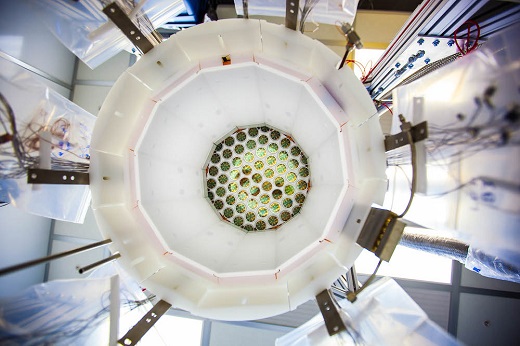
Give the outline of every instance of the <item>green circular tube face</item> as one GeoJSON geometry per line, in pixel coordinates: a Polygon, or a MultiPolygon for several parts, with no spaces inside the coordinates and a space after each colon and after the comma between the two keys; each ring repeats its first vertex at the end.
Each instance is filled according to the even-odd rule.
{"type": "Polygon", "coordinates": [[[311,175],[307,156],[291,136],[271,127],[264,125],[243,128],[228,134],[215,146],[209,154],[205,167],[205,182],[208,201],[223,220],[247,232],[264,231],[277,229],[297,215],[304,203],[311,185],[310,180],[311,175]]]}

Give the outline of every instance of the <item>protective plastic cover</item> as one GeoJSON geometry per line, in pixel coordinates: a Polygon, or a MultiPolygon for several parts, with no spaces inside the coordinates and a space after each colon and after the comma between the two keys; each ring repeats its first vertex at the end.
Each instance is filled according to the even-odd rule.
{"type": "Polygon", "coordinates": [[[27,185],[26,169],[30,167],[72,171],[88,171],[91,133],[94,127],[95,117],[70,101],[33,78],[26,70],[4,59],[0,59],[0,92],[3,96],[1,108],[1,117],[3,125],[0,135],[6,134],[10,136],[18,132],[19,140],[8,140],[0,144],[0,201],[10,202],[14,206],[31,213],[59,220],[82,223],[90,202],[90,190],[88,185],[27,185]],[[41,142],[49,147],[50,157],[40,159],[39,152],[41,142]],[[50,167],[41,167],[45,160],[50,161],[50,167]],[[16,131],[12,128],[15,123],[16,131]],[[9,114],[15,116],[13,120],[9,114]]]}
{"type": "MultiPolygon", "coordinates": [[[[132,51],[132,44],[124,35],[103,13],[102,8],[114,1],[104,0],[81,0],[77,1],[61,0],[46,1],[32,0],[31,2],[39,12],[44,23],[66,47],[91,68],[95,68],[122,50],[132,51]]],[[[146,37],[151,38],[153,29],[181,13],[185,8],[182,0],[148,0],[134,1],[116,0],[117,4],[125,11],[146,37]]]]}
{"type": "MultiPolygon", "coordinates": [[[[330,24],[336,24],[336,22],[346,22],[352,24],[354,20],[359,0],[311,0],[307,1],[300,1],[300,9],[307,5],[314,7],[307,18],[307,21],[330,24]]],[[[285,17],[286,9],[285,1],[273,0],[248,0],[248,14],[254,15],[285,17]]],[[[236,10],[238,15],[244,15],[243,0],[234,0],[236,10]]]]}
{"type": "Polygon", "coordinates": [[[109,317],[112,295],[118,294],[120,307],[119,334],[123,334],[135,324],[152,306],[153,296],[147,296],[135,280],[131,278],[121,269],[117,263],[111,263],[99,268],[86,279],[68,280],[57,280],[32,286],[16,295],[0,300],[0,344],[15,345],[96,345],[107,344],[109,333],[109,317]],[[119,276],[119,285],[111,286],[111,278],[114,274],[119,276]],[[111,290],[119,288],[119,292],[111,290]]]}
{"type": "Polygon", "coordinates": [[[340,312],[348,330],[330,337],[328,334],[321,313],[300,327],[276,340],[276,346],[372,345],[459,345],[457,341],[428,318],[426,314],[398,284],[392,278],[383,278],[370,286],[358,295],[357,299],[353,304],[346,300],[339,302],[341,306],[340,312]]]}

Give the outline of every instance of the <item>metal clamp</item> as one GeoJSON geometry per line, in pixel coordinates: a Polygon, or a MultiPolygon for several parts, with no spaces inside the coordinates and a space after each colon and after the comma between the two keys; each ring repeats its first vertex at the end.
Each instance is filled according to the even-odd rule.
{"type": "Polygon", "coordinates": [[[379,258],[385,261],[389,261],[396,247],[399,242],[405,226],[405,224],[398,220],[398,215],[386,209],[372,208],[365,222],[356,243],[364,248],[374,253],[379,258]]]}
{"type": "Polygon", "coordinates": [[[130,19],[122,9],[118,6],[116,2],[113,2],[105,7],[103,11],[107,16],[140,51],[144,54],[153,49],[154,45],[148,39],[137,27],[130,19]]]}
{"type": "MultiPolygon", "coordinates": [[[[407,136],[405,132],[401,132],[394,135],[386,136],[384,141],[385,147],[385,151],[389,151],[403,146],[409,144],[407,136]]],[[[428,128],[427,123],[428,122],[424,121],[412,127],[410,131],[412,136],[413,142],[418,142],[428,138],[428,128]]]]}
{"type": "Polygon", "coordinates": [[[286,0],[286,9],[285,24],[286,28],[293,30],[296,30],[299,10],[299,0],[286,0]]]}
{"type": "Polygon", "coordinates": [[[167,302],[161,299],[148,313],[143,316],[139,322],[133,327],[120,339],[118,341],[119,344],[128,346],[137,344],[145,334],[149,331],[162,315],[164,315],[172,305],[167,302]]]}
{"type": "Polygon", "coordinates": [[[27,170],[27,184],[54,184],[77,185],[89,185],[89,175],[88,173],[69,171],[51,170],[45,169],[33,168],[27,170]]]}

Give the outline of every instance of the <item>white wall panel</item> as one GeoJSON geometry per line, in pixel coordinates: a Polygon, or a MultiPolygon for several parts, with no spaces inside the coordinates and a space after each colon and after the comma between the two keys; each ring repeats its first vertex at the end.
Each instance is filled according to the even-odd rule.
{"type": "Polygon", "coordinates": [[[462,269],[461,284],[463,286],[497,290],[504,291],[516,292],[520,292],[520,284],[508,281],[501,280],[488,278],[478,274],[466,269],[462,269]]]}
{"type": "Polygon", "coordinates": [[[79,81],[87,80],[92,81],[114,81],[128,68],[131,54],[125,51],[123,51],[118,54],[96,68],[92,69],[82,62],[79,62],[77,74],[76,79],[79,81]]]}
{"type": "Polygon", "coordinates": [[[245,345],[250,346],[261,346],[274,345],[277,338],[285,334],[291,330],[290,328],[285,328],[273,326],[264,325],[250,326],[217,322],[211,322],[211,333],[209,345],[212,346],[241,346],[245,345]]]}
{"type": "MultiPolygon", "coordinates": [[[[14,207],[8,205],[0,208],[0,268],[18,264],[27,261],[47,256],[48,244],[50,230],[51,220],[43,217],[28,214],[14,207]]],[[[43,281],[45,269],[45,265],[43,264],[0,277],[0,297],[6,297],[15,294],[28,287],[43,281]]]]}
{"type": "Polygon", "coordinates": [[[76,85],[74,89],[74,95],[73,100],[76,104],[97,117],[97,115],[107,95],[111,88],[110,86],[79,85],[76,85]]]}
{"type": "Polygon", "coordinates": [[[0,50],[30,65],[35,67],[68,84],[71,83],[73,74],[75,57],[68,49],[64,47],[44,25],[27,1],[0,0],[0,50]]]}

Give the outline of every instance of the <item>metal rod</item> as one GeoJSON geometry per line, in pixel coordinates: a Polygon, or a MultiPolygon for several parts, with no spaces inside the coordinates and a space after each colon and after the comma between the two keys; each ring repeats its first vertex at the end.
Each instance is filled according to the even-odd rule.
{"type": "Polygon", "coordinates": [[[350,269],[346,274],[347,288],[352,291],[355,292],[359,290],[360,288],[359,283],[357,277],[357,273],[353,264],[350,269]]]}
{"type": "Polygon", "coordinates": [[[82,274],[95,268],[99,266],[113,261],[117,259],[122,256],[118,253],[115,253],[115,254],[111,256],[83,267],[78,269],[79,274],[82,274]]]}
{"type": "Polygon", "coordinates": [[[45,257],[39,259],[26,262],[16,265],[5,268],[0,271],[0,276],[7,274],[33,266],[49,262],[57,259],[86,251],[100,247],[111,243],[112,241],[111,239],[107,239],[102,241],[94,243],[78,248],[60,253],[45,257]]]}

